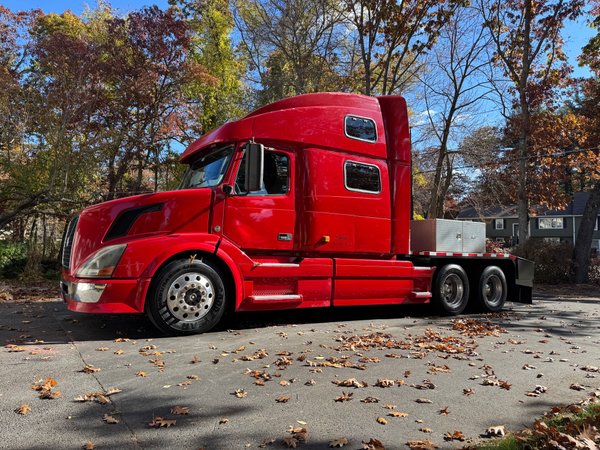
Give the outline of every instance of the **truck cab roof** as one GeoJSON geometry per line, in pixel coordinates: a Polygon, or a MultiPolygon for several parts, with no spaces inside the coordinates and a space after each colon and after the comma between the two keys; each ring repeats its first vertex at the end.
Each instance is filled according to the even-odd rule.
{"type": "MultiPolygon", "coordinates": [[[[355,94],[339,93],[312,93],[284,99],[265,106],[236,121],[227,123],[209,132],[191,144],[181,156],[180,161],[187,164],[197,155],[218,145],[229,142],[236,142],[253,139],[260,143],[291,147],[314,147],[325,148],[387,159],[386,138],[381,108],[381,102],[385,97],[378,98],[355,94]],[[372,141],[349,136],[346,129],[348,116],[358,119],[364,119],[371,121],[375,132],[372,141]]],[[[400,100],[405,114],[406,104],[401,97],[394,97],[400,100]]]]}

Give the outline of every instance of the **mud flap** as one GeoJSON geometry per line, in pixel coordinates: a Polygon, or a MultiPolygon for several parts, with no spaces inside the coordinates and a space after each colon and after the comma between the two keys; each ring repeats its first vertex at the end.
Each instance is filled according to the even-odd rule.
{"type": "Polygon", "coordinates": [[[516,292],[512,299],[513,302],[532,304],[532,293],[534,274],[534,262],[518,257],[515,262],[516,276],[515,278],[516,292]]]}

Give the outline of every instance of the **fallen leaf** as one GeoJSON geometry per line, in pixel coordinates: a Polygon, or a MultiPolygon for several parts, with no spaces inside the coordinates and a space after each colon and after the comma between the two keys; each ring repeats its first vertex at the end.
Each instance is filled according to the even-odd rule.
{"type": "Polygon", "coordinates": [[[371,438],[368,442],[362,441],[362,450],[385,450],[385,447],[381,441],[377,439],[371,438]]]}
{"type": "Polygon", "coordinates": [[[120,355],[124,354],[124,351],[120,349],[117,350],[112,353],[116,355],[120,355]]]}
{"type": "Polygon", "coordinates": [[[374,386],[376,386],[384,388],[393,386],[395,385],[395,381],[394,380],[386,379],[378,379],[374,386]]]}
{"type": "Polygon", "coordinates": [[[175,415],[187,415],[190,413],[190,409],[189,407],[179,406],[173,406],[175,407],[171,408],[171,413],[175,415]]]}
{"type": "Polygon", "coordinates": [[[115,417],[105,413],[102,420],[108,424],[116,424],[120,423],[119,419],[115,418],[115,417]]]}
{"type": "Polygon", "coordinates": [[[406,444],[410,449],[411,450],[434,450],[438,448],[432,441],[428,440],[411,440],[406,443],[406,444]]]}
{"type": "Polygon", "coordinates": [[[449,413],[449,406],[447,406],[445,407],[439,411],[440,416],[441,415],[445,415],[446,417],[449,413]]]}
{"type": "Polygon", "coordinates": [[[27,404],[23,404],[14,410],[14,412],[21,415],[25,415],[31,412],[31,407],[27,404]]]}
{"type": "Polygon", "coordinates": [[[143,371],[139,371],[134,374],[138,377],[147,377],[147,374],[143,371]]]}
{"type": "Polygon", "coordinates": [[[434,403],[430,400],[425,398],[419,398],[415,400],[418,403],[425,404],[429,404],[434,403]]]}
{"type": "Polygon", "coordinates": [[[388,413],[388,416],[397,417],[406,417],[410,414],[404,412],[392,411],[388,413]]]}
{"type": "Polygon", "coordinates": [[[229,419],[227,418],[222,418],[219,420],[219,424],[225,424],[229,423],[229,419]]]}
{"type": "Polygon", "coordinates": [[[335,380],[331,382],[335,384],[338,386],[348,387],[363,388],[368,386],[367,382],[362,381],[362,382],[359,381],[354,378],[353,378],[348,379],[339,381],[335,380]]]}
{"type": "Polygon", "coordinates": [[[86,365],[80,372],[88,374],[96,373],[100,371],[102,370],[99,368],[97,368],[91,365],[86,365]]]}
{"type": "Polygon", "coordinates": [[[348,439],[344,437],[340,437],[329,442],[329,447],[338,447],[340,448],[344,446],[349,444],[349,443],[348,439]]]}
{"type": "Polygon", "coordinates": [[[289,381],[285,380],[282,380],[278,383],[282,386],[288,386],[290,384],[289,381]]]}
{"type": "Polygon", "coordinates": [[[432,429],[423,427],[424,428],[419,428],[419,432],[420,431],[424,433],[432,433],[433,431],[432,429]]]}
{"type": "Polygon", "coordinates": [[[283,440],[284,444],[287,445],[288,448],[296,448],[298,444],[298,440],[295,437],[291,436],[289,437],[285,437],[283,440]]]}
{"type": "Polygon", "coordinates": [[[246,397],[248,393],[243,389],[238,389],[232,393],[234,395],[238,398],[244,398],[246,397]]]}
{"type": "Polygon", "coordinates": [[[379,423],[383,425],[386,425],[387,424],[387,420],[383,417],[379,417],[375,420],[379,423]]]}
{"type": "Polygon", "coordinates": [[[369,396],[365,398],[360,400],[360,402],[365,403],[378,403],[379,401],[379,399],[375,397],[369,396]]]}
{"type": "Polygon", "coordinates": [[[397,405],[387,404],[383,406],[383,408],[388,409],[393,409],[397,408],[397,405]]]}
{"type": "Polygon", "coordinates": [[[464,441],[465,439],[464,434],[460,431],[455,431],[452,433],[446,433],[444,436],[444,440],[449,441],[455,440],[464,441]]]}
{"type": "Polygon", "coordinates": [[[158,416],[155,416],[151,422],[150,421],[149,426],[154,428],[167,427],[175,426],[176,424],[176,420],[172,419],[166,419],[162,417],[158,416]]]}
{"type": "Polygon", "coordinates": [[[200,358],[196,355],[194,355],[194,356],[190,362],[192,364],[197,364],[201,362],[200,358]]]}
{"type": "Polygon", "coordinates": [[[335,399],[336,402],[340,402],[349,401],[352,399],[353,393],[348,393],[342,392],[342,395],[341,395],[335,399]]]}
{"type": "Polygon", "coordinates": [[[290,399],[290,397],[288,396],[282,395],[277,398],[276,397],[276,402],[281,403],[287,403],[290,399]]]}
{"type": "Polygon", "coordinates": [[[421,384],[411,385],[415,388],[421,390],[432,390],[436,388],[435,384],[434,384],[429,380],[423,380],[423,384],[421,384]]]}
{"type": "Polygon", "coordinates": [[[473,395],[476,392],[472,389],[470,388],[467,388],[463,389],[463,394],[467,396],[473,395]]]}
{"type": "Polygon", "coordinates": [[[574,390],[579,391],[585,390],[585,387],[581,385],[574,383],[570,385],[570,389],[574,390]]]}
{"type": "Polygon", "coordinates": [[[49,377],[44,380],[39,382],[38,383],[31,386],[32,389],[38,391],[45,390],[49,390],[56,386],[58,384],[57,381],[49,377]]]}
{"type": "Polygon", "coordinates": [[[107,351],[110,349],[107,347],[100,347],[95,349],[97,351],[107,351]]]}
{"type": "Polygon", "coordinates": [[[39,398],[42,399],[54,399],[58,398],[62,395],[60,391],[55,391],[49,390],[43,389],[45,390],[40,391],[39,398]]]}
{"type": "Polygon", "coordinates": [[[87,441],[83,446],[82,448],[85,450],[94,450],[96,448],[94,443],[91,441],[87,441]]]}
{"type": "Polygon", "coordinates": [[[491,426],[493,427],[489,427],[486,431],[486,435],[489,437],[498,436],[505,436],[505,427],[503,426],[491,426]]]}

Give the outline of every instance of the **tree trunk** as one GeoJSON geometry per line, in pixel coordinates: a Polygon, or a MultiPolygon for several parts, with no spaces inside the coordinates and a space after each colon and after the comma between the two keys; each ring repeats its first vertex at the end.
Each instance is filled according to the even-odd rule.
{"type": "Polygon", "coordinates": [[[530,128],[530,115],[525,93],[521,93],[521,116],[522,120],[521,127],[521,132],[518,144],[518,164],[517,197],[517,207],[519,230],[518,237],[520,245],[525,244],[529,237],[529,201],[527,193],[527,168],[528,146],[528,139],[530,128]]]}
{"type": "Polygon", "coordinates": [[[595,223],[597,222],[600,209],[600,183],[597,183],[593,191],[591,191],[582,216],[582,220],[577,233],[575,246],[573,252],[573,266],[572,270],[573,274],[573,282],[578,284],[588,282],[590,259],[590,253],[595,223]]]}

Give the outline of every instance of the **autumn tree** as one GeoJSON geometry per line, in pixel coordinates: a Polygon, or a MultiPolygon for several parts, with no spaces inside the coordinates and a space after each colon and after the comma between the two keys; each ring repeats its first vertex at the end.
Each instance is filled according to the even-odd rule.
{"type": "Polygon", "coordinates": [[[321,91],[342,90],[344,83],[344,68],[342,63],[346,49],[342,12],[334,0],[252,0],[234,2],[236,27],[240,35],[240,44],[250,64],[251,83],[257,88],[258,93],[257,104],[264,104],[286,96],[321,91]]]}
{"type": "Polygon", "coordinates": [[[429,157],[434,163],[427,217],[431,218],[444,217],[444,203],[455,175],[454,162],[461,162],[459,142],[480,122],[481,103],[492,91],[492,87],[488,82],[488,74],[486,70],[489,66],[488,52],[490,40],[486,36],[477,11],[471,8],[460,8],[441,29],[438,41],[433,48],[429,57],[424,60],[428,66],[418,75],[425,118],[421,133],[429,133],[431,145],[429,157]]]}
{"type": "Polygon", "coordinates": [[[577,238],[573,255],[573,281],[577,283],[587,282],[588,278],[590,261],[590,250],[595,225],[600,212],[600,80],[600,1],[592,0],[591,18],[590,25],[598,31],[584,47],[579,59],[581,64],[589,66],[595,77],[580,81],[581,87],[581,94],[576,105],[578,111],[583,120],[583,145],[587,150],[581,154],[574,156],[577,160],[577,171],[582,177],[581,184],[583,185],[587,180],[590,193],[582,217],[582,221],[577,233],[577,238]]]}
{"type": "Polygon", "coordinates": [[[519,240],[524,243],[528,237],[529,207],[529,192],[531,187],[527,175],[527,164],[530,152],[531,115],[544,101],[552,90],[569,72],[562,46],[561,33],[565,20],[574,19],[580,15],[585,4],[584,0],[479,0],[478,5],[487,29],[495,47],[495,61],[510,81],[519,132],[517,144],[517,155],[518,161],[516,173],[517,206],[519,221],[519,240]]]}
{"type": "Polygon", "coordinates": [[[194,134],[186,137],[188,141],[230,120],[239,118],[246,113],[247,89],[242,80],[247,69],[245,60],[239,51],[233,46],[232,35],[234,26],[233,17],[228,0],[169,0],[172,6],[188,25],[191,33],[190,59],[202,67],[208,76],[193,80],[184,88],[191,106],[197,106],[198,114],[194,122],[188,123],[184,129],[194,134]]]}
{"type": "Polygon", "coordinates": [[[412,75],[422,67],[421,56],[431,49],[443,26],[454,13],[457,7],[467,3],[460,0],[412,0],[399,2],[392,0],[346,0],[345,5],[348,20],[356,35],[362,80],[360,91],[367,95],[381,94],[388,95],[400,92],[413,81],[412,75]]]}
{"type": "Polygon", "coordinates": [[[0,167],[0,229],[20,215],[28,213],[48,200],[48,189],[32,179],[29,165],[35,156],[31,151],[31,146],[27,141],[27,130],[32,114],[39,114],[28,99],[28,91],[23,85],[28,69],[27,61],[29,57],[27,34],[31,24],[40,13],[39,11],[21,12],[15,13],[0,5],[0,167]]]}

